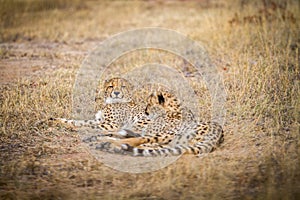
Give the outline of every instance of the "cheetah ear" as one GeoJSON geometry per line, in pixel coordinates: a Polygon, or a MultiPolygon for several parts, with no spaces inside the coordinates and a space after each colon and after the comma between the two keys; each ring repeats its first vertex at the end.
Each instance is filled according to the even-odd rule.
{"type": "Polygon", "coordinates": [[[160,93],[157,95],[159,104],[161,104],[161,105],[165,103],[165,99],[163,95],[160,93]]]}

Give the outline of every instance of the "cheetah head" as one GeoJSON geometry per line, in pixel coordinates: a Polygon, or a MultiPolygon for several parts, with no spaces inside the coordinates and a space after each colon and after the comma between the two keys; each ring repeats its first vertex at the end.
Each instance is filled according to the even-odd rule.
{"type": "Polygon", "coordinates": [[[104,86],[104,91],[105,103],[109,104],[116,103],[123,103],[130,102],[131,100],[131,94],[133,87],[130,82],[123,78],[116,77],[105,81],[104,86]]]}

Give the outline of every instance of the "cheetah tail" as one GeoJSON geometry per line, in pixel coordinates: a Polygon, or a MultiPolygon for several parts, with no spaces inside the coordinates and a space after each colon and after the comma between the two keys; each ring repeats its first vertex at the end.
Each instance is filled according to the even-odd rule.
{"type": "Polygon", "coordinates": [[[191,146],[177,145],[174,147],[165,147],[153,149],[144,149],[136,147],[131,146],[127,144],[122,144],[122,149],[124,152],[122,153],[128,154],[134,156],[154,157],[157,156],[178,156],[184,154],[191,154],[196,155],[204,153],[208,153],[212,151],[214,146],[209,143],[200,142],[203,144],[198,143],[194,146],[191,146]]]}

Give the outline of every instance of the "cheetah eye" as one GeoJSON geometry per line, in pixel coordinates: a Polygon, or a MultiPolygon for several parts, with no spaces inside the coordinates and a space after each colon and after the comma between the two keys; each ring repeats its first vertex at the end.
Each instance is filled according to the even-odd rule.
{"type": "Polygon", "coordinates": [[[122,89],[126,88],[126,86],[121,86],[122,89]]]}

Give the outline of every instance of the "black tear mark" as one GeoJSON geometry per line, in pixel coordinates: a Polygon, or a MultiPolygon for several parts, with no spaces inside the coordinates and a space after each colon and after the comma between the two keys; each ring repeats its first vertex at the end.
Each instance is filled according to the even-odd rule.
{"type": "Polygon", "coordinates": [[[147,105],[145,111],[145,113],[148,117],[149,113],[148,111],[149,107],[148,109],[149,105],[147,105]]]}

